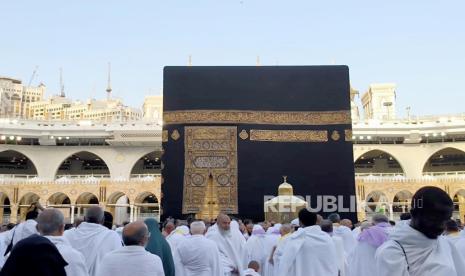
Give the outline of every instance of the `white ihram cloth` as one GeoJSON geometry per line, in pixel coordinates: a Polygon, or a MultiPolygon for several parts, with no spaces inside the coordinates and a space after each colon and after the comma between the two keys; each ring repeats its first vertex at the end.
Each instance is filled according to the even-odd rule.
{"type": "Polygon", "coordinates": [[[362,227],[358,226],[356,227],[352,230],[352,234],[355,240],[356,239],[357,239],[361,232],[361,228],[362,227]]]}
{"type": "Polygon", "coordinates": [[[334,243],[336,250],[336,254],[338,262],[337,262],[340,275],[338,276],[346,276],[347,274],[347,257],[344,250],[344,245],[343,241],[341,237],[335,236],[331,236],[331,237],[334,243]]]}
{"type": "Polygon", "coordinates": [[[464,259],[465,261],[465,232],[463,229],[460,233],[460,238],[454,243],[463,261],[464,259]]]}
{"type": "Polygon", "coordinates": [[[86,266],[90,276],[95,276],[102,259],[108,253],[114,250],[122,247],[122,243],[121,239],[117,233],[99,224],[82,222],[78,227],[65,231],[64,236],[69,242],[73,248],[82,253],[86,261],[86,266]]]}
{"type": "Polygon", "coordinates": [[[284,251],[284,249],[289,237],[292,235],[290,233],[280,237],[276,246],[276,249],[272,257],[273,261],[273,272],[266,276],[278,276],[279,274],[279,270],[278,272],[279,267],[279,263],[284,251]]]}
{"type": "Polygon", "coordinates": [[[458,233],[453,233],[446,235],[443,236],[453,244],[456,245],[457,242],[462,239],[462,237],[460,233],[461,232],[456,232],[458,233]]]}
{"type": "Polygon", "coordinates": [[[245,244],[246,240],[241,231],[240,232],[240,228],[238,222],[234,220],[232,220],[230,224],[230,227],[231,231],[237,238],[241,240],[242,240],[245,244]]]}
{"type": "Polygon", "coordinates": [[[55,245],[60,253],[64,259],[68,264],[65,268],[66,274],[68,276],[89,276],[87,269],[84,256],[78,251],[71,247],[68,241],[62,236],[44,236],[47,238],[55,245]]]}
{"type": "Polygon", "coordinates": [[[164,276],[163,264],[159,257],[146,251],[144,247],[136,245],[128,246],[122,247],[105,255],[98,269],[97,276],[164,276]]]}
{"type": "Polygon", "coordinates": [[[374,259],[375,254],[377,249],[376,247],[365,242],[359,241],[353,252],[349,255],[348,260],[348,270],[346,274],[348,276],[369,276],[376,275],[376,265],[374,259]]]}
{"type": "Polygon", "coordinates": [[[274,232],[275,233],[267,234],[265,237],[265,251],[267,256],[265,266],[260,268],[260,271],[262,275],[268,276],[272,276],[274,272],[274,264],[270,262],[271,254],[272,254],[274,249],[277,245],[280,239],[281,235],[274,232]]]}
{"type": "Polygon", "coordinates": [[[5,241],[9,233],[9,231],[5,231],[5,232],[0,233],[0,270],[2,266],[3,268],[4,262],[5,264],[5,259],[4,254],[8,245],[7,245],[5,241]]]}
{"type": "Polygon", "coordinates": [[[206,238],[207,238],[215,242],[219,250],[220,254],[220,258],[221,264],[223,268],[224,275],[242,275],[243,271],[245,267],[246,256],[245,239],[241,233],[237,230],[231,229],[225,232],[220,229],[215,230],[207,233],[206,238]],[[232,273],[235,269],[239,273],[232,273]]]}
{"type": "Polygon", "coordinates": [[[356,239],[355,239],[351,229],[345,226],[341,225],[334,225],[333,234],[335,236],[341,237],[344,243],[344,250],[347,256],[348,255],[349,255],[355,247],[356,245],[356,239]]]}
{"type": "Polygon", "coordinates": [[[178,245],[183,243],[185,240],[188,235],[189,237],[189,229],[187,226],[183,225],[179,226],[169,234],[166,238],[166,240],[169,244],[173,255],[175,254],[176,249],[178,245]]]}
{"type": "Polygon", "coordinates": [[[254,269],[249,268],[247,269],[243,272],[244,276],[259,276],[261,275],[254,270],[254,269]]]}
{"type": "Polygon", "coordinates": [[[220,262],[220,254],[217,245],[213,241],[206,238],[202,235],[193,235],[186,238],[184,242],[178,245],[175,256],[175,268],[176,276],[202,276],[223,275],[222,266],[220,262]]]}
{"type": "Polygon", "coordinates": [[[264,276],[264,269],[268,260],[271,250],[267,252],[267,243],[266,239],[268,235],[265,235],[264,229],[259,225],[254,225],[251,237],[247,240],[246,244],[247,258],[247,265],[251,261],[255,261],[259,263],[260,267],[260,275],[264,276]]]}
{"type": "Polygon", "coordinates": [[[315,225],[303,228],[303,229],[293,233],[288,239],[284,248],[284,251],[279,263],[278,275],[301,276],[319,276],[323,275],[328,276],[337,276],[338,274],[336,249],[331,237],[326,233],[321,230],[320,226],[315,225]]]}
{"type": "Polygon", "coordinates": [[[37,226],[37,222],[33,219],[29,219],[19,224],[15,227],[9,231],[7,236],[5,239],[5,243],[7,247],[10,243],[13,238],[13,246],[18,242],[25,238],[29,237],[31,235],[35,234],[39,234],[39,233],[36,227],[37,226]]]}
{"type": "Polygon", "coordinates": [[[376,264],[376,270],[374,275],[381,276],[458,276],[465,275],[465,264],[463,259],[461,259],[457,250],[448,240],[441,236],[436,239],[430,239],[409,225],[405,224],[396,228],[390,235],[390,239],[378,248],[375,256],[376,264]],[[401,248],[395,241],[399,242],[403,247],[406,253],[406,258],[401,248]],[[410,268],[408,271],[407,259],[410,268]]]}

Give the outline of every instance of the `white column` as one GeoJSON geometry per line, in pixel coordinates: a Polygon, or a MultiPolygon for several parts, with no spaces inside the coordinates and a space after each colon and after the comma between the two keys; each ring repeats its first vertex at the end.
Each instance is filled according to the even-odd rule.
{"type": "Polygon", "coordinates": [[[74,217],[75,205],[71,205],[71,214],[70,223],[74,223],[74,217]]]}
{"type": "Polygon", "coordinates": [[[132,204],[130,204],[130,219],[129,217],[130,222],[133,222],[134,220],[134,205],[132,204]]]}
{"type": "Polygon", "coordinates": [[[389,203],[389,215],[390,213],[389,218],[390,220],[394,220],[393,211],[393,203],[389,203]]]}

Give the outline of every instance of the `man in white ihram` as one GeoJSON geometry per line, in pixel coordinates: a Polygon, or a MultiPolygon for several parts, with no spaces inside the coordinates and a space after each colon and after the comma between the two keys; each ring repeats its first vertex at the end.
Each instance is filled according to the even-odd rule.
{"type": "Polygon", "coordinates": [[[104,221],[104,213],[101,207],[95,206],[86,210],[84,221],[76,228],[65,231],[64,237],[70,242],[71,246],[83,254],[85,258],[88,271],[90,276],[95,276],[102,259],[106,254],[118,248],[122,247],[122,241],[118,234],[114,231],[108,229],[102,225],[104,221]]]}
{"type": "Polygon", "coordinates": [[[176,276],[200,276],[223,275],[222,267],[220,261],[220,254],[217,245],[211,240],[204,237],[206,231],[206,227],[204,221],[193,221],[190,226],[191,236],[187,237],[186,238],[183,243],[179,244],[173,257],[175,260],[176,268],[175,266],[176,276]]]}
{"type": "Polygon", "coordinates": [[[316,225],[317,215],[304,208],[299,213],[299,220],[302,228],[295,232],[288,238],[282,255],[279,262],[278,275],[295,276],[338,276],[338,263],[335,245],[329,235],[321,230],[320,226],[316,225]]]}
{"type": "MultiPolygon", "coordinates": [[[[25,221],[20,223],[8,232],[4,240],[5,246],[6,248],[12,241],[12,247],[18,242],[25,238],[29,237],[31,235],[35,234],[39,234],[37,230],[37,222],[36,220],[38,216],[38,211],[34,209],[35,210],[28,211],[25,218],[25,221]]],[[[37,203],[35,203],[30,206],[38,205],[41,211],[43,208],[37,203]]]]}
{"type": "Polygon", "coordinates": [[[64,217],[61,211],[51,208],[50,209],[46,209],[37,217],[37,226],[39,233],[49,239],[57,248],[64,259],[68,264],[65,268],[67,276],[88,276],[87,268],[85,264],[84,256],[78,251],[72,248],[68,241],[63,236],[65,223],[64,222],[64,217]]]}
{"type": "Polygon", "coordinates": [[[454,245],[446,238],[441,235],[444,230],[445,222],[451,217],[453,209],[453,203],[448,194],[438,187],[427,187],[422,188],[416,192],[412,199],[411,207],[411,219],[409,224],[405,224],[395,228],[389,236],[389,240],[379,247],[375,255],[376,265],[376,271],[372,275],[383,276],[460,276],[465,275],[465,264],[454,245]]]}
{"type": "Polygon", "coordinates": [[[125,246],[108,253],[102,260],[97,272],[97,276],[164,276],[163,264],[160,258],[156,255],[152,254],[145,250],[145,247],[148,242],[150,235],[147,227],[143,221],[136,221],[125,226],[122,235],[125,246]]]}
{"type": "Polygon", "coordinates": [[[246,252],[245,249],[245,240],[241,233],[234,233],[230,226],[231,220],[226,214],[219,214],[217,218],[217,229],[207,233],[206,237],[216,243],[220,253],[220,259],[224,274],[222,275],[229,276],[242,275],[245,265],[246,252]]]}

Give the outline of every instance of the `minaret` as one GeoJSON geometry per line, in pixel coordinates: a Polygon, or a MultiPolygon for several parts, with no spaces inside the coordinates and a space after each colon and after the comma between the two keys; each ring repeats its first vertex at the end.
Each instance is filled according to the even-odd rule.
{"type": "Polygon", "coordinates": [[[189,67],[193,66],[192,65],[192,55],[189,55],[188,64],[189,67]]]}
{"type": "Polygon", "coordinates": [[[61,67],[60,68],[60,97],[63,97],[64,99],[65,95],[64,87],[63,76],[63,71],[61,67]]]}
{"type": "Polygon", "coordinates": [[[107,100],[110,100],[111,98],[111,94],[112,90],[111,85],[111,64],[109,61],[108,66],[108,82],[106,90],[107,94],[107,100]]]}
{"type": "Polygon", "coordinates": [[[260,56],[257,56],[256,59],[256,66],[261,66],[260,61],[260,56]]]}

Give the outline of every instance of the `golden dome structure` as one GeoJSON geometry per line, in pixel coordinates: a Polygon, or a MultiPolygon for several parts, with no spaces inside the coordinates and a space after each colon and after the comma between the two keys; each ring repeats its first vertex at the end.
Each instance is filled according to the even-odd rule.
{"type": "Polygon", "coordinates": [[[278,196],[272,198],[264,203],[265,213],[265,219],[269,221],[273,221],[277,223],[289,223],[292,219],[296,218],[300,210],[307,207],[307,202],[293,194],[293,188],[291,184],[287,182],[287,176],[283,176],[284,182],[279,185],[278,190],[278,196]]]}

